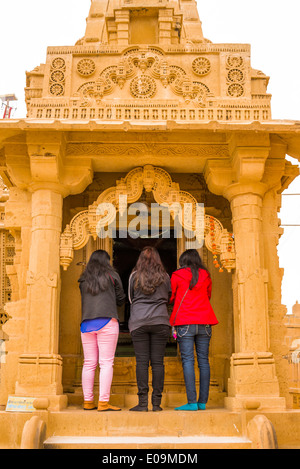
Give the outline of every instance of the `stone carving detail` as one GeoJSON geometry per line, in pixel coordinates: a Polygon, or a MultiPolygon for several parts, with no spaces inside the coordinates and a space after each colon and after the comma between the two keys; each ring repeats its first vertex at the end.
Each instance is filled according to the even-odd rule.
{"type": "Polygon", "coordinates": [[[54,95],[55,96],[60,96],[64,95],[65,85],[65,73],[66,69],[65,60],[61,58],[58,57],[52,61],[50,71],[50,75],[49,88],[50,94],[54,95]]]}
{"type": "Polygon", "coordinates": [[[160,156],[180,156],[209,157],[213,156],[224,157],[224,158],[229,157],[228,149],[226,145],[219,144],[213,145],[184,144],[177,144],[177,145],[170,143],[162,144],[155,142],[146,142],[142,143],[130,142],[125,142],[121,143],[115,144],[104,143],[100,145],[93,143],[68,143],[66,151],[66,155],[105,155],[109,156],[116,155],[122,156],[129,155],[134,155],[137,157],[145,153],[160,156]]]}
{"type": "Polygon", "coordinates": [[[229,68],[239,68],[243,66],[244,62],[243,57],[239,56],[235,56],[231,55],[233,56],[228,56],[227,60],[227,64],[229,68]]]}
{"type": "Polygon", "coordinates": [[[79,61],[77,65],[77,71],[79,74],[80,75],[84,77],[92,75],[95,72],[96,68],[95,63],[93,60],[89,59],[83,59],[79,61]]]}
{"type": "Polygon", "coordinates": [[[9,320],[9,316],[7,312],[1,307],[0,312],[0,328],[9,320]]]}
{"type": "MultiPolygon", "coordinates": [[[[81,99],[81,106],[90,106],[93,99],[99,106],[103,97],[113,92],[116,87],[123,88],[126,81],[132,79],[130,85],[130,91],[133,97],[138,99],[151,98],[155,95],[157,88],[156,81],[160,81],[164,88],[170,87],[177,96],[182,96],[187,103],[191,101],[197,106],[206,106],[206,96],[211,94],[209,89],[205,84],[191,79],[183,68],[168,63],[167,58],[153,49],[146,52],[136,50],[132,50],[125,53],[116,65],[112,65],[105,68],[100,74],[96,80],[87,82],[80,86],[76,93],[81,99]]],[[[195,73],[201,76],[206,75],[210,70],[210,63],[207,58],[202,57],[194,60],[195,73]]],[[[83,59],[79,63],[90,59],[83,59]]]]}
{"type": "Polygon", "coordinates": [[[53,95],[58,96],[62,96],[64,93],[64,86],[62,84],[54,83],[55,84],[50,84],[50,93],[53,95]]]}
{"type": "Polygon", "coordinates": [[[241,70],[237,69],[231,69],[228,74],[228,77],[229,81],[234,82],[242,82],[244,78],[243,72],[241,70]]]}
{"type": "MultiPolygon", "coordinates": [[[[67,224],[66,228],[60,241],[60,265],[64,267],[63,268],[65,271],[67,268],[71,263],[73,259],[74,255],[75,243],[73,237],[72,231],[69,224],[68,226],[67,224]]],[[[74,239],[76,236],[76,232],[75,230],[75,234],[74,239]]]]}
{"type": "MultiPolygon", "coordinates": [[[[86,245],[90,236],[96,239],[100,228],[105,227],[114,221],[118,210],[122,215],[127,208],[127,204],[139,201],[144,189],[148,192],[152,192],[155,200],[159,205],[168,207],[173,218],[179,215],[179,220],[183,227],[195,233],[196,238],[201,237],[201,242],[203,233],[198,233],[196,228],[200,226],[196,216],[202,216],[196,209],[197,201],[190,193],[180,190],[179,185],[173,182],[170,175],[163,169],[148,164],[143,167],[138,167],[129,172],[126,177],[117,181],[115,186],[109,188],[102,192],[95,202],[85,210],[75,215],[62,234],[60,244],[60,262],[65,271],[72,261],[74,250],[78,250],[86,245]],[[189,204],[192,217],[180,218],[182,204],[189,204]],[[100,214],[97,210],[100,204],[105,210],[100,214]]],[[[221,265],[229,271],[235,268],[235,254],[233,238],[216,218],[204,214],[204,238],[206,247],[213,252],[215,259],[219,254],[221,265]]]]}
{"type": "Polygon", "coordinates": [[[192,68],[194,73],[199,76],[204,76],[208,74],[210,72],[211,68],[211,64],[209,60],[205,57],[197,57],[192,63],[192,68]]]}
{"type": "Polygon", "coordinates": [[[79,249],[84,246],[87,242],[89,238],[89,233],[87,228],[88,218],[88,211],[83,211],[73,217],[73,218],[70,224],[70,231],[72,236],[73,244],[76,248],[77,249],[79,249]]]}
{"type": "Polygon", "coordinates": [[[233,97],[240,97],[243,95],[244,91],[244,90],[243,86],[237,83],[235,83],[230,85],[229,84],[228,90],[228,94],[233,97]]]}
{"type": "Polygon", "coordinates": [[[149,98],[153,97],[156,91],[156,86],[155,81],[151,78],[147,76],[140,76],[142,77],[137,77],[132,80],[130,86],[130,91],[133,96],[139,98],[149,98]]]}
{"type": "Polygon", "coordinates": [[[244,59],[240,56],[228,56],[227,59],[227,69],[229,70],[227,74],[227,82],[228,86],[227,91],[228,95],[234,98],[238,98],[244,95],[244,89],[243,85],[245,81],[245,78],[243,70],[244,66],[244,59]]]}
{"type": "Polygon", "coordinates": [[[65,77],[64,78],[64,73],[60,70],[56,70],[51,73],[51,81],[56,83],[59,82],[59,83],[63,82],[65,77]]]}
{"type": "Polygon", "coordinates": [[[36,274],[30,271],[27,271],[26,282],[27,285],[33,285],[37,283],[45,283],[47,286],[55,288],[57,287],[57,282],[58,282],[56,273],[54,273],[49,276],[45,276],[45,275],[40,273],[36,274]]]}

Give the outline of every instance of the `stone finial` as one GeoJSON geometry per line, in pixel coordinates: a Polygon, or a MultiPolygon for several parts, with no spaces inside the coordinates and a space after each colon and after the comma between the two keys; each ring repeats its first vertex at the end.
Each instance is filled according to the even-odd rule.
{"type": "Polygon", "coordinates": [[[300,317],[300,305],[297,300],[296,303],[293,305],[292,310],[292,314],[297,317],[300,317]]]}

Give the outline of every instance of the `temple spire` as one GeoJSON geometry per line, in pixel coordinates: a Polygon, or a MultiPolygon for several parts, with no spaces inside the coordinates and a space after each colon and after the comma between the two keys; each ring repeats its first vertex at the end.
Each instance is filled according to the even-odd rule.
{"type": "Polygon", "coordinates": [[[91,5],[87,21],[85,36],[81,41],[83,43],[103,43],[123,45],[146,43],[151,44],[178,44],[207,42],[203,36],[202,27],[197,8],[197,4],[195,0],[174,1],[164,0],[91,0],[91,5]]]}

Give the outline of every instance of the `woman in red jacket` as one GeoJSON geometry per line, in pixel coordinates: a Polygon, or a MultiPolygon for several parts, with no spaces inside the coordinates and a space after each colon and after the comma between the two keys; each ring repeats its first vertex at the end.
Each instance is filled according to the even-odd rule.
{"type": "Polygon", "coordinates": [[[170,302],[174,302],[174,307],[170,319],[171,326],[175,326],[180,350],[184,375],[188,403],[175,409],[176,410],[204,410],[208,401],[210,377],[210,368],[208,356],[209,352],[209,345],[211,337],[211,326],[219,323],[210,304],[211,290],[212,283],[209,272],[203,265],[197,250],[193,249],[187,249],[180,257],[179,262],[180,268],[173,273],[171,279],[172,294],[170,302]],[[198,364],[200,375],[200,386],[199,395],[197,399],[195,382],[194,361],[194,345],[195,343],[198,364]]]}

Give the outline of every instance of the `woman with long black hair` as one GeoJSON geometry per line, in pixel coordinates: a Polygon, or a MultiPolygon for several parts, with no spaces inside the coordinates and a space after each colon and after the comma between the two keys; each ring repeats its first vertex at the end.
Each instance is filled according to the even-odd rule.
{"type": "Polygon", "coordinates": [[[148,395],[149,389],[148,380],[149,378],[148,373],[150,363],[152,368],[152,405],[153,411],[162,411],[160,407],[164,382],[164,356],[166,347],[170,332],[169,315],[168,316],[167,306],[171,292],[170,279],[161,261],[158,251],[153,247],[145,247],[142,251],[139,257],[136,265],[129,279],[129,300],[131,304],[130,312],[129,327],[132,338],[136,359],[136,374],[138,390],[138,405],[130,409],[132,411],[148,411],[148,395]]]}
{"type": "Polygon", "coordinates": [[[180,256],[179,261],[180,268],[173,273],[171,277],[172,294],[170,302],[174,302],[174,307],[170,319],[171,326],[175,326],[181,357],[188,403],[175,409],[176,410],[204,410],[208,401],[210,380],[209,347],[212,331],[211,326],[219,324],[210,302],[212,284],[210,274],[202,262],[200,255],[196,249],[188,249],[180,256]],[[198,397],[196,391],[194,365],[194,345],[196,349],[197,360],[200,373],[200,387],[198,397]]]}
{"type": "Polygon", "coordinates": [[[81,335],[84,357],[84,362],[82,372],[82,383],[84,399],[83,409],[88,410],[96,409],[94,402],[94,382],[95,372],[98,362],[100,367],[99,382],[99,394],[98,411],[102,411],[111,410],[116,411],[121,409],[109,404],[110,393],[113,374],[113,368],[115,352],[119,334],[119,327],[117,306],[123,304],[125,300],[125,295],[119,275],[110,264],[110,257],[106,251],[102,250],[96,250],[92,254],[85,270],[79,280],[82,308],[81,335]]]}

